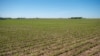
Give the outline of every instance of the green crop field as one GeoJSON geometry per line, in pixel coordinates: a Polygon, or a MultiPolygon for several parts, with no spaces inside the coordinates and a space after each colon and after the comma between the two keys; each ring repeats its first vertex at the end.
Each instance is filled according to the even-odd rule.
{"type": "Polygon", "coordinates": [[[100,56],[100,19],[67,19],[37,19],[31,20],[32,19],[28,20],[0,20],[0,56],[100,56]]]}

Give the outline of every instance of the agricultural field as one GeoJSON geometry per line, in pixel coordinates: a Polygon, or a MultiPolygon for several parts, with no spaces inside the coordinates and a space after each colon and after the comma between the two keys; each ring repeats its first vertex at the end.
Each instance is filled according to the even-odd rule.
{"type": "Polygon", "coordinates": [[[37,19],[31,20],[32,19],[28,20],[0,20],[0,56],[100,56],[100,19],[67,19],[37,19]]]}

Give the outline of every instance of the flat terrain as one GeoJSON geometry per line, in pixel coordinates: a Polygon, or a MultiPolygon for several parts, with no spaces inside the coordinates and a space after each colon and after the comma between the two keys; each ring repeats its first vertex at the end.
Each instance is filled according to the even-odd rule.
{"type": "Polygon", "coordinates": [[[0,20],[0,56],[100,56],[100,19],[78,19],[74,20],[68,19],[70,20],[64,19],[51,19],[45,20],[47,19],[39,19],[37,20],[0,20]]]}

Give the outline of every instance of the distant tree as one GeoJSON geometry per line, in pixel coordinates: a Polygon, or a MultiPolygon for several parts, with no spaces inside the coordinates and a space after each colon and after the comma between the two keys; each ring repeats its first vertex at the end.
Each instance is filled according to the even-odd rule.
{"type": "Polygon", "coordinates": [[[0,20],[2,20],[2,17],[0,17],[0,20]]]}
{"type": "Polygon", "coordinates": [[[0,17],[0,20],[5,20],[7,18],[4,18],[0,17]]]}
{"type": "Polygon", "coordinates": [[[68,18],[71,19],[84,19],[81,17],[70,17],[72,18],[68,18]]]}

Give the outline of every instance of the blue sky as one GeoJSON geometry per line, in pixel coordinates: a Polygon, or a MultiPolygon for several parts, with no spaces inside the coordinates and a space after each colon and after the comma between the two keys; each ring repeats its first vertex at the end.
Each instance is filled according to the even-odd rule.
{"type": "Polygon", "coordinates": [[[59,18],[74,17],[80,16],[84,17],[97,18],[99,17],[100,19],[100,0],[0,0],[0,17],[28,17],[26,18],[33,17],[37,17],[48,18],[52,18],[55,17],[53,18],[61,17],[59,18]]]}

